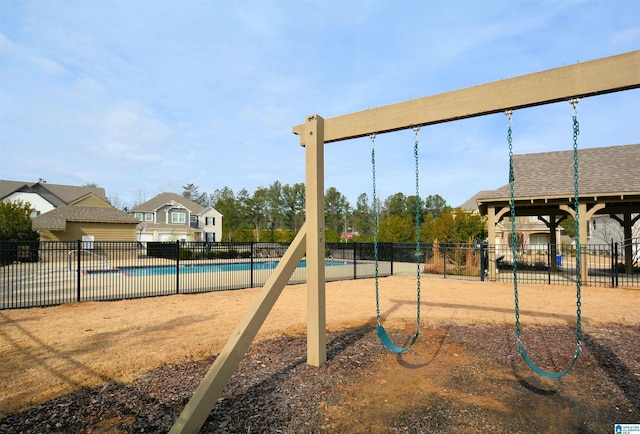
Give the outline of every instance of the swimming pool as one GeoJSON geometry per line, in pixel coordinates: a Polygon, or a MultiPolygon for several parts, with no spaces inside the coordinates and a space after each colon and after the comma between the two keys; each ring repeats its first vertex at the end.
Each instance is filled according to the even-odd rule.
{"type": "MultiPolygon", "coordinates": [[[[236,262],[232,263],[219,263],[187,264],[178,266],[180,274],[193,273],[228,272],[231,271],[247,271],[251,270],[251,263],[247,262],[236,262]]],[[[161,266],[143,266],[121,267],[111,270],[92,270],[87,273],[111,273],[124,274],[130,276],[145,276],[168,275],[175,275],[177,270],[175,265],[163,265],[161,266]]],[[[276,268],[278,261],[260,261],[253,263],[253,270],[271,270],[276,268]]],[[[325,266],[337,266],[352,265],[352,262],[330,260],[325,262],[325,266]]],[[[303,260],[298,263],[298,268],[306,268],[306,260],[303,260]]]]}

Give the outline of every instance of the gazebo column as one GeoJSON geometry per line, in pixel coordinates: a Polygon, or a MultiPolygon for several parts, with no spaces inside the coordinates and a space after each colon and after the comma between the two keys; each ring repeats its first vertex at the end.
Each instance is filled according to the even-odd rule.
{"type": "Polygon", "coordinates": [[[501,206],[497,212],[495,206],[487,206],[487,219],[488,241],[488,261],[489,281],[496,281],[496,232],[495,228],[499,221],[502,219],[503,215],[510,211],[510,206],[501,206]]]}
{"type": "Polygon", "coordinates": [[[584,283],[588,282],[588,262],[587,247],[588,241],[587,226],[591,216],[594,213],[587,214],[587,205],[584,203],[579,203],[579,222],[581,230],[580,231],[579,237],[581,249],[581,272],[582,282],[584,283]]]}
{"type": "MultiPolygon", "coordinates": [[[[495,251],[495,227],[497,223],[495,217],[495,207],[489,206],[487,209],[487,219],[488,241],[488,265],[489,281],[496,281],[496,274],[495,251]]],[[[481,272],[485,272],[482,269],[481,272]]]]}
{"type": "MultiPolygon", "coordinates": [[[[586,228],[590,217],[598,210],[605,206],[602,204],[596,205],[595,210],[593,208],[587,216],[587,205],[584,203],[579,203],[579,225],[581,229],[578,240],[582,250],[580,252],[582,261],[581,264],[581,278],[584,285],[588,280],[588,265],[586,261],[587,257],[586,253],[587,251],[586,247],[588,242],[587,232],[586,228]]],[[[566,212],[575,219],[575,209],[567,205],[560,205],[560,209],[566,212]]]]}
{"type": "Polygon", "coordinates": [[[625,261],[625,272],[630,276],[633,272],[633,255],[632,234],[632,230],[633,226],[640,218],[640,213],[633,219],[631,215],[631,211],[626,211],[623,215],[623,219],[621,219],[616,215],[610,215],[611,218],[615,220],[623,227],[624,237],[625,261]]]}
{"type": "Polygon", "coordinates": [[[563,215],[556,219],[556,214],[551,214],[548,221],[542,216],[538,216],[538,219],[544,223],[549,228],[550,234],[549,249],[550,247],[550,255],[551,259],[550,262],[551,271],[558,271],[558,266],[556,261],[557,249],[558,245],[557,240],[557,230],[558,226],[566,217],[566,215],[563,215]]]}

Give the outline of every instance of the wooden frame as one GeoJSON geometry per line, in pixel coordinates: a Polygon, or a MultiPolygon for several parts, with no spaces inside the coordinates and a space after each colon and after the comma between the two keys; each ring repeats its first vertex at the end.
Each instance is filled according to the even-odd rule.
{"type": "MultiPolygon", "coordinates": [[[[326,119],[324,133],[325,143],[367,136],[372,133],[377,134],[419,126],[446,122],[523,108],[637,88],[640,80],[640,50],[628,53],[507,79],[449,92],[326,119]]],[[[304,146],[306,124],[293,126],[293,132],[300,136],[302,145],[304,146]]]]}
{"type": "Polygon", "coordinates": [[[628,53],[526,75],[409,101],[327,119],[315,115],[307,116],[305,123],[292,127],[306,150],[306,222],[296,238],[265,285],[252,309],[248,312],[219,355],[172,428],[171,433],[197,433],[222,393],[223,389],[259,330],[300,259],[307,253],[308,335],[307,359],[309,364],[320,367],[326,360],[324,253],[325,240],[324,203],[324,144],[363,136],[467,118],[583,97],[640,88],[640,50],[628,53]]]}

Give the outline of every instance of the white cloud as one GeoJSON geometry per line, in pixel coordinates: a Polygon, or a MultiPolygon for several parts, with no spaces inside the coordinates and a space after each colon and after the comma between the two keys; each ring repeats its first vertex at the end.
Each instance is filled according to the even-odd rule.
{"type": "MultiPolygon", "coordinates": [[[[623,29],[618,32],[614,33],[611,37],[611,42],[616,45],[632,45],[638,46],[640,39],[640,26],[631,26],[623,29]]],[[[640,17],[640,11],[637,15],[637,18],[640,17]]]]}
{"type": "Polygon", "coordinates": [[[104,117],[97,126],[100,135],[97,147],[91,150],[102,158],[112,159],[127,166],[142,163],[152,163],[162,160],[163,154],[172,149],[171,141],[174,137],[174,133],[171,128],[165,125],[157,119],[146,109],[138,103],[128,101],[118,104],[112,107],[104,113],[104,117]]]}
{"type": "MultiPolygon", "coordinates": [[[[337,1],[159,2],[23,2],[0,15],[0,112],[3,179],[44,179],[61,184],[88,177],[127,201],[143,190],[149,195],[192,182],[211,192],[227,185],[236,191],[270,184],[277,179],[285,183],[301,182],[304,176],[304,151],[290,129],[312,113],[330,117],[617,53],[638,47],[637,2],[620,0],[613,9],[607,2],[555,2],[471,1],[439,2],[337,1]]],[[[426,128],[421,134],[423,194],[440,194],[449,202],[457,205],[480,189],[496,188],[504,183],[506,120],[498,115],[426,128]]],[[[581,145],[592,146],[638,142],[638,92],[592,98],[580,103],[581,145]]],[[[517,153],[564,148],[570,131],[570,109],[560,104],[519,111],[514,117],[517,153]]],[[[326,186],[337,186],[354,204],[358,194],[371,191],[370,145],[367,138],[326,145],[326,186]]],[[[412,131],[380,136],[380,195],[412,191],[412,131]]]]}

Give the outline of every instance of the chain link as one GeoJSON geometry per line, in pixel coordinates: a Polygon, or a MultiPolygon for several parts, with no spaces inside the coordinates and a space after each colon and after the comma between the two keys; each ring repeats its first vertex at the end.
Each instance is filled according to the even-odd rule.
{"type": "MultiPolygon", "coordinates": [[[[416,266],[417,294],[416,321],[418,328],[420,324],[420,303],[421,285],[420,280],[421,250],[420,237],[421,211],[419,191],[419,135],[420,127],[414,127],[415,139],[414,148],[416,193],[415,200],[416,240],[416,266]]],[[[373,227],[375,275],[376,311],[376,320],[378,325],[381,325],[379,291],[379,269],[378,230],[378,221],[379,217],[376,187],[376,177],[375,134],[371,134],[370,137],[372,147],[371,152],[372,176],[372,190],[373,200],[372,204],[373,212],[373,227]]]]}
{"type": "Polygon", "coordinates": [[[515,301],[515,312],[517,345],[524,359],[534,371],[548,378],[558,378],[568,373],[582,350],[581,303],[581,287],[582,283],[581,268],[580,222],[579,203],[578,137],[579,133],[579,124],[577,118],[577,98],[569,101],[573,106],[573,160],[574,182],[574,196],[576,231],[576,305],[577,309],[576,332],[576,350],[570,366],[564,371],[555,373],[545,371],[536,366],[529,358],[522,344],[518,296],[517,265],[516,256],[517,252],[516,243],[517,239],[515,230],[516,226],[515,221],[516,214],[515,209],[515,178],[513,160],[512,129],[512,110],[506,111],[508,122],[507,138],[509,149],[509,174],[510,196],[511,234],[514,291],[515,301]]]}
{"type": "Polygon", "coordinates": [[[421,259],[420,229],[421,221],[421,211],[419,189],[419,135],[420,127],[414,127],[415,137],[414,149],[415,167],[415,215],[416,237],[416,268],[417,302],[417,326],[420,326],[420,301],[421,283],[420,279],[421,275],[420,271],[421,259]]]}
{"type": "Polygon", "coordinates": [[[521,330],[519,316],[518,289],[517,274],[517,247],[515,199],[515,178],[513,160],[512,126],[512,119],[513,111],[509,110],[504,113],[507,115],[508,123],[507,139],[509,150],[509,174],[510,196],[510,209],[511,231],[511,248],[513,268],[514,295],[515,301],[515,305],[516,335],[519,344],[520,342],[521,330]]]}
{"type": "Polygon", "coordinates": [[[577,114],[577,109],[578,99],[573,99],[569,101],[573,107],[573,111],[572,115],[573,121],[573,146],[574,168],[574,194],[575,216],[575,224],[576,232],[575,236],[576,256],[576,272],[577,324],[576,337],[577,351],[581,350],[582,339],[581,320],[581,296],[582,274],[582,266],[581,262],[582,250],[580,239],[581,228],[580,225],[579,199],[579,168],[578,147],[579,125],[577,114]]]}
{"type": "Polygon", "coordinates": [[[377,324],[380,325],[379,289],[379,284],[378,247],[378,212],[376,188],[376,169],[375,146],[375,141],[376,135],[372,133],[370,136],[372,148],[371,153],[372,175],[373,181],[372,179],[373,191],[372,190],[373,200],[372,204],[373,212],[373,231],[374,247],[373,245],[374,252],[375,274],[375,286],[376,308],[376,316],[377,324]]]}

